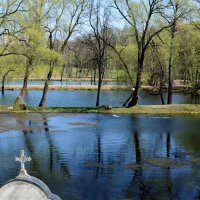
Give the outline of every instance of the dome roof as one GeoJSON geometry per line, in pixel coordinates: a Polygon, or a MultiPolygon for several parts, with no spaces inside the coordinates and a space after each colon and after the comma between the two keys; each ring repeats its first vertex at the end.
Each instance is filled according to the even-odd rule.
{"type": "Polygon", "coordinates": [[[21,169],[19,175],[14,179],[7,182],[4,186],[0,188],[0,199],[7,200],[17,200],[15,199],[24,200],[60,200],[62,199],[58,196],[52,193],[51,192],[49,188],[44,182],[39,179],[35,177],[31,176],[28,175],[25,169],[24,163],[31,160],[30,156],[29,158],[24,156],[24,152],[22,149],[21,154],[21,156],[15,160],[21,162],[21,169]]]}

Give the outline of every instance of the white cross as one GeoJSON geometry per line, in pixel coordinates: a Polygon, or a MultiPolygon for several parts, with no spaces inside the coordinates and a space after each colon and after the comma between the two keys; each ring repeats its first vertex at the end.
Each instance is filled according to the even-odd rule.
{"type": "Polygon", "coordinates": [[[30,161],[31,161],[31,157],[26,157],[24,153],[24,150],[21,150],[20,153],[20,157],[15,157],[15,161],[19,161],[21,164],[21,171],[25,170],[25,162],[30,161]]]}

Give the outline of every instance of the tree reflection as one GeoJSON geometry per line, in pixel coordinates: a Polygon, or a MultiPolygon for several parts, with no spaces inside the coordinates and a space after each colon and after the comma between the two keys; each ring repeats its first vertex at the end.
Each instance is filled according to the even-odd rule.
{"type": "Polygon", "coordinates": [[[49,134],[50,128],[49,129],[48,119],[45,117],[43,117],[43,120],[44,130],[46,134],[45,135],[47,139],[47,141],[49,145],[49,162],[50,172],[52,172],[54,167],[54,163],[55,161],[56,165],[59,163],[60,163],[60,167],[62,171],[65,176],[68,175],[69,175],[69,171],[68,167],[65,160],[65,162],[64,162],[60,155],[60,151],[59,153],[57,146],[55,146],[51,137],[49,134]]]}
{"type": "MultiPolygon", "coordinates": [[[[169,200],[173,199],[172,196],[173,198],[172,192],[173,194],[173,187],[171,179],[171,172],[170,165],[167,169],[166,177],[167,179],[167,184],[166,182],[167,186],[167,189],[168,199],[171,199],[169,200]]],[[[168,131],[166,134],[166,156],[169,160],[170,159],[170,155],[171,143],[171,135],[168,131]]]]}
{"type": "Polygon", "coordinates": [[[136,163],[141,164],[141,156],[140,143],[138,133],[139,132],[135,132],[134,135],[135,150],[136,162],[136,163]]]}
{"type": "Polygon", "coordinates": [[[96,181],[98,179],[99,175],[100,168],[100,164],[103,163],[102,157],[101,142],[101,134],[97,133],[97,161],[98,165],[97,163],[96,174],[96,181]]]}
{"type": "MultiPolygon", "coordinates": [[[[43,127],[45,134],[49,147],[50,148],[45,147],[44,145],[43,153],[44,152],[48,149],[49,149],[49,164],[47,168],[45,169],[49,169],[51,174],[55,171],[55,167],[57,167],[60,163],[60,168],[63,174],[63,175],[68,176],[69,174],[69,170],[66,163],[61,157],[59,151],[56,146],[55,146],[53,141],[49,134],[50,130],[48,122],[48,118],[44,117],[42,117],[41,120],[42,121],[38,120],[37,124],[42,124],[41,128],[36,130],[40,131],[38,130],[42,131],[42,127],[43,127]],[[54,166],[54,163],[56,163],[56,166],[54,166]]],[[[37,171],[37,175],[41,178],[43,173],[41,171],[42,169],[39,157],[38,156],[34,156],[34,153],[38,150],[34,149],[33,145],[35,145],[33,139],[32,141],[29,135],[29,133],[33,134],[36,132],[31,128],[34,128],[34,124],[31,119],[29,120],[28,121],[28,129],[27,127],[26,129],[25,120],[18,120],[18,124],[19,122],[22,127],[24,127],[22,130],[24,137],[25,144],[32,158],[32,160],[31,164],[32,170],[37,171]]],[[[43,157],[42,160],[43,162],[44,160],[46,164],[46,157],[43,157]]]]}
{"type": "Polygon", "coordinates": [[[166,152],[167,156],[166,154],[167,158],[170,158],[170,134],[171,133],[167,132],[166,137],[166,152]]]}
{"type": "Polygon", "coordinates": [[[149,190],[145,184],[145,181],[143,176],[142,161],[140,141],[139,135],[137,131],[135,131],[133,135],[133,144],[135,156],[135,163],[139,165],[138,166],[134,171],[133,169],[133,174],[132,179],[130,183],[125,191],[125,198],[135,198],[143,200],[146,199],[147,196],[150,196],[149,191],[149,190]]]}
{"type": "Polygon", "coordinates": [[[191,96],[191,100],[192,102],[190,103],[196,104],[200,104],[200,95],[198,94],[192,94],[191,96]]]}

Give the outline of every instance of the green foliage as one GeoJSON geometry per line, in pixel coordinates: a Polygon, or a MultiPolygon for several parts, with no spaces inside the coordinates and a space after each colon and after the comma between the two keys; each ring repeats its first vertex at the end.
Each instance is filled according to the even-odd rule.
{"type": "Polygon", "coordinates": [[[180,78],[192,84],[194,84],[197,80],[198,82],[199,76],[198,76],[200,69],[200,64],[199,66],[200,60],[200,53],[199,48],[200,50],[200,43],[199,45],[200,38],[199,31],[194,28],[193,26],[189,25],[185,25],[181,28],[180,32],[177,43],[178,43],[178,50],[177,69],[177,74],[180,74],[179,78],[180,78]]]}
{"type": "MultiPolygon", "coordinates": [[[[17,12],[6,17],[5,19],[1,18],[1,29],[8,28],[13,31],[6,35],[6,40],[10,42],[0,46],[0,52],[9,53],[14,54],[4,57],[0,57],[0,69],[2,75],[7,69],[16,68],[17,73],[12,73],[12,76],[20,76],[28,64],[28,60],[32,59],[33,76],[44,78],[51,63],[55,63],[55,73],[57,77],[60,75],[61,66],[65,63],[69,72],[70,68],[74,77],[77,71],[83,70],[88,77],[94,73],[95,66],[92,61],[93,52],[89,52],[84,42],[82,35],[78,38],[72,38],[68,43],[69,48],[66,47],[64,53],[59,53],[63,41],[69,32],[70,24],[70,15],[75,11],[76,5],[84,1],[75,0],[71,1],[57,0],[24,0],[20,8],[24,12],[17,12]],[[49,48],[49,30],[53,31],[54,45],[53,49],[49,48]]],[[[186,12],[189,14],[183,18],[182,15],[177,22],[177,27],[173,57],[173,75],[175,79],[183,79],[190,84],[194,84],[198,78],[200,58],[200,48],[199,19],[200,13],[197,5],[190,1],[182,0],[170,2],[179,2],[181,6],[180,12],[194,10],[197,12],[186,12]],[[190,22],[189,17],[194,17],[194,22],[190,22]]],[[[138,46],[135,40],[135,29],[126,23],[123,29],[116,29],[109,27],[112,37],[112,42],[128,67],[133,79],[136,77],[137,67],[138,46]]],[[[115,78],[122,80],[127,80],[127,73],[120,59],[112,49],[107,47],[107,64],[105,73],[105,77],[109,77],[108,73],[112,71],[115,78]]],[[[157,54],[163,67],[167,78],[167,70],[169,54],[170,34],[169,28],[154,38],[154,42],[158,45],[158,50],[157,54]]],[[[136,18],[136,24],[140,38],[142,33],[147,15],[148,1],[142,1],[130,1],[130,15],[136,18]]],[[[146,84],[152,73],[159,72],[159,63],[153,52],[152,46],[149,46],[146,55],[144,67],[143,82],[146,84]]],[[[160,15],[161,10],[157,10],[159,11],[153,16],[149,26],[147,37],[156,30],[168,22],[160,15]]],[[[14,3],[10,3],[8,10],[8,14],[16,7],[14,3]]],[[[119,0],[122,6],[122,11],[125,12],[125,0],[119,0]]],[[[166,8],[166,16],[172,13],[171,8],[166,8]]],[[[1,1],[5,12],[7,1],[1,1]]],[[[133,22],[134,18],[128,18],[133,22]]],[[[71,26],[76,23],[73,21],[71,26]]],[[[14,0],[9,2],[15,2],[14,0]]]]}

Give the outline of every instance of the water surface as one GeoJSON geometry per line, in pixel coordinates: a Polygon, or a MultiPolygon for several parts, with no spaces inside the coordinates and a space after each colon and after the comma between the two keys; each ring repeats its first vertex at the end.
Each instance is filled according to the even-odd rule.
{"type": "MultiPolygon", "coordinates": [[[[49,90],[46,105],[47,106],[73,107],[88,107],[95,106],[96,100],[97,91],[79,90],[49,90]]],[[[100,105],[110,105],[116,107],[121,107],[128,97],[129,97],[130,93],[129,91],[101,91],[100,100],[100,105]]],[[[190,94],[178,93],[173,93],[173,104],[200,104],[200,95],[195,96],[190,94]]],[[[151,95],[146,92],[140,92],[138,103],[140,105],[160,105],[161,103],[160,96],[151,95]]],[[[24,100],[25,103],[30,106],[38,106],[39,103],[42,96],[42,91],[34,90],[29,90],[26,94],[24,100]]],[[[0,92],[0,105],[9,105],[14,103],[15,99],[19,93],[19,91],[5,91],[5,93],[3,96],[0,92]]],[[[167,99],[167,95],[165,95],[165,99],[167,99]]]]}
{"type": "Polygon", "coordinates": [[[18,155],[20,149],[24,149],[32,158],[31,163],[27,164],[27,169],[30,174],[43,180],[51,188],[53,192],[61,196],[65,200],[95,200],[150,199],[174,199],[178,200],[193,199],[199,199],[200,185],[200,175],[199,171],[200,163],[200,129],[199,118],[195,117],[176,117],[142,116],[94,114],[0,114],[0,186],[10,179],[17,175],[19,168],[19,163],[14,162],[14,156],[18,155]]]}

